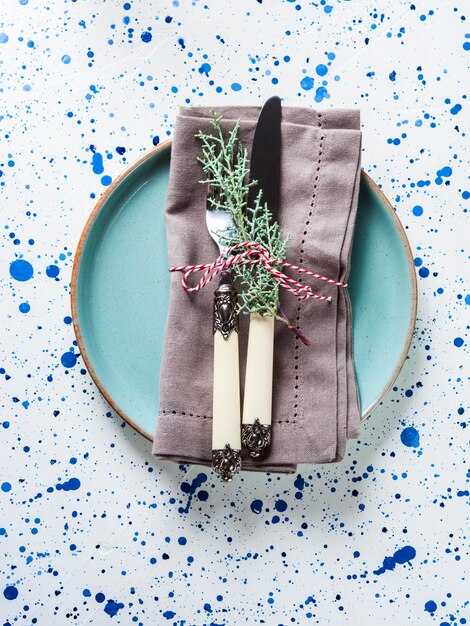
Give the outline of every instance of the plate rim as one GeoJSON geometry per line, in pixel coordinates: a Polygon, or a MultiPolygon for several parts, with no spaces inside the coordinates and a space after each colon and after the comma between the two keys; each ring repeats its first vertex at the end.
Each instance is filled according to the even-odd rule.
{"type": "MultiPolygon", "coordinates": [[[[107,391],[95,369],[86,348],[84,339],[79,322],[78,289],[78,279],[86,242],[94,224],[103,207],[118,186],[137,168],[155,155],[171,147],[172,140],[168,139],[147,152],[125,168],[112,182],[99,199],[88,217],[81,233],[75,253],[71,278],[70,296],[73,328],[77,341],[80,354],[91,377],[99,391],[108,403],[121,418],[135,430],[149,441],[153,442],[153,435],[145,430],[123,410],[119,406],[107,391]]],[[[418,299],[417,278],[411,246],[402,223],[391,203],[383,192],[367,172],[361,169],[361,175],[379,197],[392,219],[400,237],[405,250],[411,286],[411,312],[405,342],[398,361],[388,381],[379,397],[361,413],[361,422],[369,417],[372,413],[388,394],[402,369],[408,355],[414,332],[417,314],[418,299]]]]}

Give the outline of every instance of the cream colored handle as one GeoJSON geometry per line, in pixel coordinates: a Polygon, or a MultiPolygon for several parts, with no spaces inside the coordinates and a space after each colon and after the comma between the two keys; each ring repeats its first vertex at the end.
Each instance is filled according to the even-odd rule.
{"type": "Polygon", "coordinates": [[[272,416],[272,391],[273,369],[274,325],[274,317],[251,315],[250,319],[245,382],[243,412],[243,424],[253,424],[257,417],[262,425],[270,425],[272,416]]]}
{"type": "Polygon", "coordinates": [[[238,333],[233,329],[226,340],[220,331],[216,331],[214,335],[214,366],[213,389],[213,413],[212,436],[212,450],[218,450],[225,448],[228,443],[233,450],[241,450],[241,444],[239,363],[238,333]]]}

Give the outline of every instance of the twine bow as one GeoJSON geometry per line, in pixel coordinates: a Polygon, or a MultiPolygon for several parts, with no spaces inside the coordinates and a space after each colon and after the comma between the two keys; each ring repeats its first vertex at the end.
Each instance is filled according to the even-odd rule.
{"type": "Polygon", "coordinates": [[[303,284],[279,270],[276,266],[285,267],[297,272],[339,287],[347,287],[347,283],[340,282],[282,260],[270,258],[268,250],[258,243],[249,241],[245,241],[228,248],[225,252],[222,253],[211,263],[170,267],[170,272],[183,272],[182,281],[182,288],[188,292],[198,292],[222,272],[230,269],[235,265],[252,265],[257,264],[262,266],[271,273],[280,286],[302,300],[310,298],[317,300],[331,302],[332,297],[315,294],[309,286],[303,284]],[[194,272],[204,272],[197,284],[193,287],[189,286],[187,280],[194,272]]]}

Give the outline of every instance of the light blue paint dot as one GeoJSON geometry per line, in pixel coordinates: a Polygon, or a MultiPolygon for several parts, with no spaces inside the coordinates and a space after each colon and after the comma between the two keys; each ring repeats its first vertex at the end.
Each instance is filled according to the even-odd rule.
{"type": "Polygon", "coordinates": [[[450,109],[450,113],[453,115],[455,115],[459,113],[462,108],[462,105],[460,104],[456,104],[450,109]]]}
{"type": "Polygon", "coordinates": [[[0,35],[0,43],[7,43],[9,39],[9,38],[6,34],[6,33],[1,32],[0,35]]]}
{"type": "Polygon", "coordinates": [[[331,52],[327,54],[327,56],[329,60],[334,60],[336,57],[335,53],[331,52]]]}
{"type": "Polygon", "coordinates": [[[172,86],[171,88],[171,92],[174,93],[178,93],[178,88],[176,86],[172,86]]]}
{"type": "Polygon", "coordinates": [[[29,0],[19,0],[20,5],[24,5],[23,6],[28,4],[29,0]]]}
{"type": "Polygon", "coordinates": [[[16,599],[18,595],[18,591],[16,587],[12,586],[7,586],[4,591],[3,593],[4,597],[8,600],[14,600],[16,599]]]}
{"type": "Polygon", "coordinates": [[[460,337],[456,337],[453,342],[455,347],[461,348],[460,347],[464,344],[464,340],[460,337]]]}
{"type": "Polygon", "coordinates": [[[232,90],[237,92],[241,90],[242,88],[241,84],[237,83],[239,82],[235,82],[231,84],[231,88],[232,90]]]}
{"type": "Polygon", "coordinates": [[[316,71],[319,76],[325,76],[328,72],[328,68],[327,66],[323,64],[320,64],[316,66],[316,71]]]}
{"type": "Polygon", "coordinates": [[[71,57],[68,55],[64,55],[61,57],[61,61],[65,64],[69,64],[71,61],[71,57]]]}
{"type": "Polygon", "coordinates": [[[465,51],[469,51],[470,49],[470,42],[464,42],[463,47],[463,48],[465,51]]]}
{"type": "Polygon", "coordinates": [[[437,171],[437,175],[443,177],[450,177],[452,174],[452,168],[448,166],[446,166],[441,169],[437,171]]]}
{"type": "Polygon", "coordinates": [[[25,302],[19,305],[19,311],[22,313],[27,313],[30,311],[30,307],[29,303],[25,302]]]}
{"type": "Polygon", "coordinates": [[[417,205],[413,208],[413,214],[416,216],[421,216],[423,213],[423,209],[421,206],[417,205]]]}
{"type": "Polygon", "coordinates": [[[8,482],[3,482],[0,487],[2,491],[6,493],[10,491],[12,487],[10,483],[8,482]]]}
{"type": "Polygon", "coordinates": [[[332,12],[333,8],[333,6],[329,5],[325,5],[324,10],[324,11],[326,14],[330,14],[332,12]]]}
{"type": "Polygon", "coordinates": [[[466,295],[465,300],[466,305],[470,305],[470,295],[466,295]]]}
{"type": "Polygon", "coordinates": [[[314,80],[311,76],[306,76],[301,80],[300,84],[301,88],[307,91],[311,90],[313,88],[314,84],[314,80]]]}
{"type": "Polygon", "coordinates": [[[75,366],[77,362],[77,355],[70,351],[68,351],[63,354],[61,358],[61,364],[66,368],[70,368],[75,366]]]}
{"type": "Polygon", "coordinates": [[[408,447],[412,447],[416,448],[419,447],[420,441],[420,437],[418,431],[413,427],[406,427],[402,432],[400,436],[401,441],[404,445],[408,447]]]}
{"type": "Polygon", "coordinates": [[[101,182],[103,186],[108,186],[110,185],[112,181],[112,177],[108,175],[106,175],[101,178],[101,182]]]}
{"type": "Polygon", "coordinates": [[[22,259],[18,259],[10,264],[10,274],[12,278],[18,281],[23,282],[29,280],[33,275],[33,268],[31,264],[27,261],[22,259]]]}
{"type": "Polygon", "coordinates": [[[46,275],[51,278],[55,278],[59,275],[60,271],[60,269],[57,265],[53,264],[55,265],[50,265],[46,267],[46,275]]]}

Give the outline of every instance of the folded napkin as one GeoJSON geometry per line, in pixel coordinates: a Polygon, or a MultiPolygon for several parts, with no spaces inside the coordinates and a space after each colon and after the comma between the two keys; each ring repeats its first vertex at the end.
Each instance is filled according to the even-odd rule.
{"type": "MultiPolygon", "coordinates": [[[[312,345],[306,346],[284,324],[276,322],[274,352],[272,436],[270,452],[260,461],[243,452],[242,469],[279,472],[295,472],[297,463],[325,463],[341,460],[345,454],[346,440],[359,435],[360,411],[352,355],[351,306],[347,288],[339,288],[314,279],[302,279],[312,285],[316,293],[333,296],[332,303],[310,300],[300,301],[292,294],[280,288],[281,306],[287,317],[296,323],[312,345]]],[[[285,234],[290,234],[286,261],[343,282],[347,282],[359,191],[361,138],[359,112],[354,110],[317,111],[304,108],[284,107],[282,111],[280,202],[278,220],[285,234]]],[[[211,450],[213,355],[212,308],[215,282],[196,293],[187,293],[181,287],[181,273],[172,273],[170,279],[170,300],[160,378],[160,401],[153,452],[158,459],[211,466],[211,450]]],[[[201,154],[201,142],[195,138],[196,131],[212,132],[210,108],[182,107],[177,117],[172,148],[169,185],[165,215],[168,247],[168,266],[212,262],[219,254],[208,232],[205,223],[206,187],[198,182],[205,178],[196,157],[201,154]]],[[[222,117],[222,126],[228,130],[240,119],[239,137],[250,153],[260,107],[233,107],[217,107],[216,113],[222,117]]],[[[243,389],[249,319],[243,314],[240,318],[240,382],[243,389]]]]}

